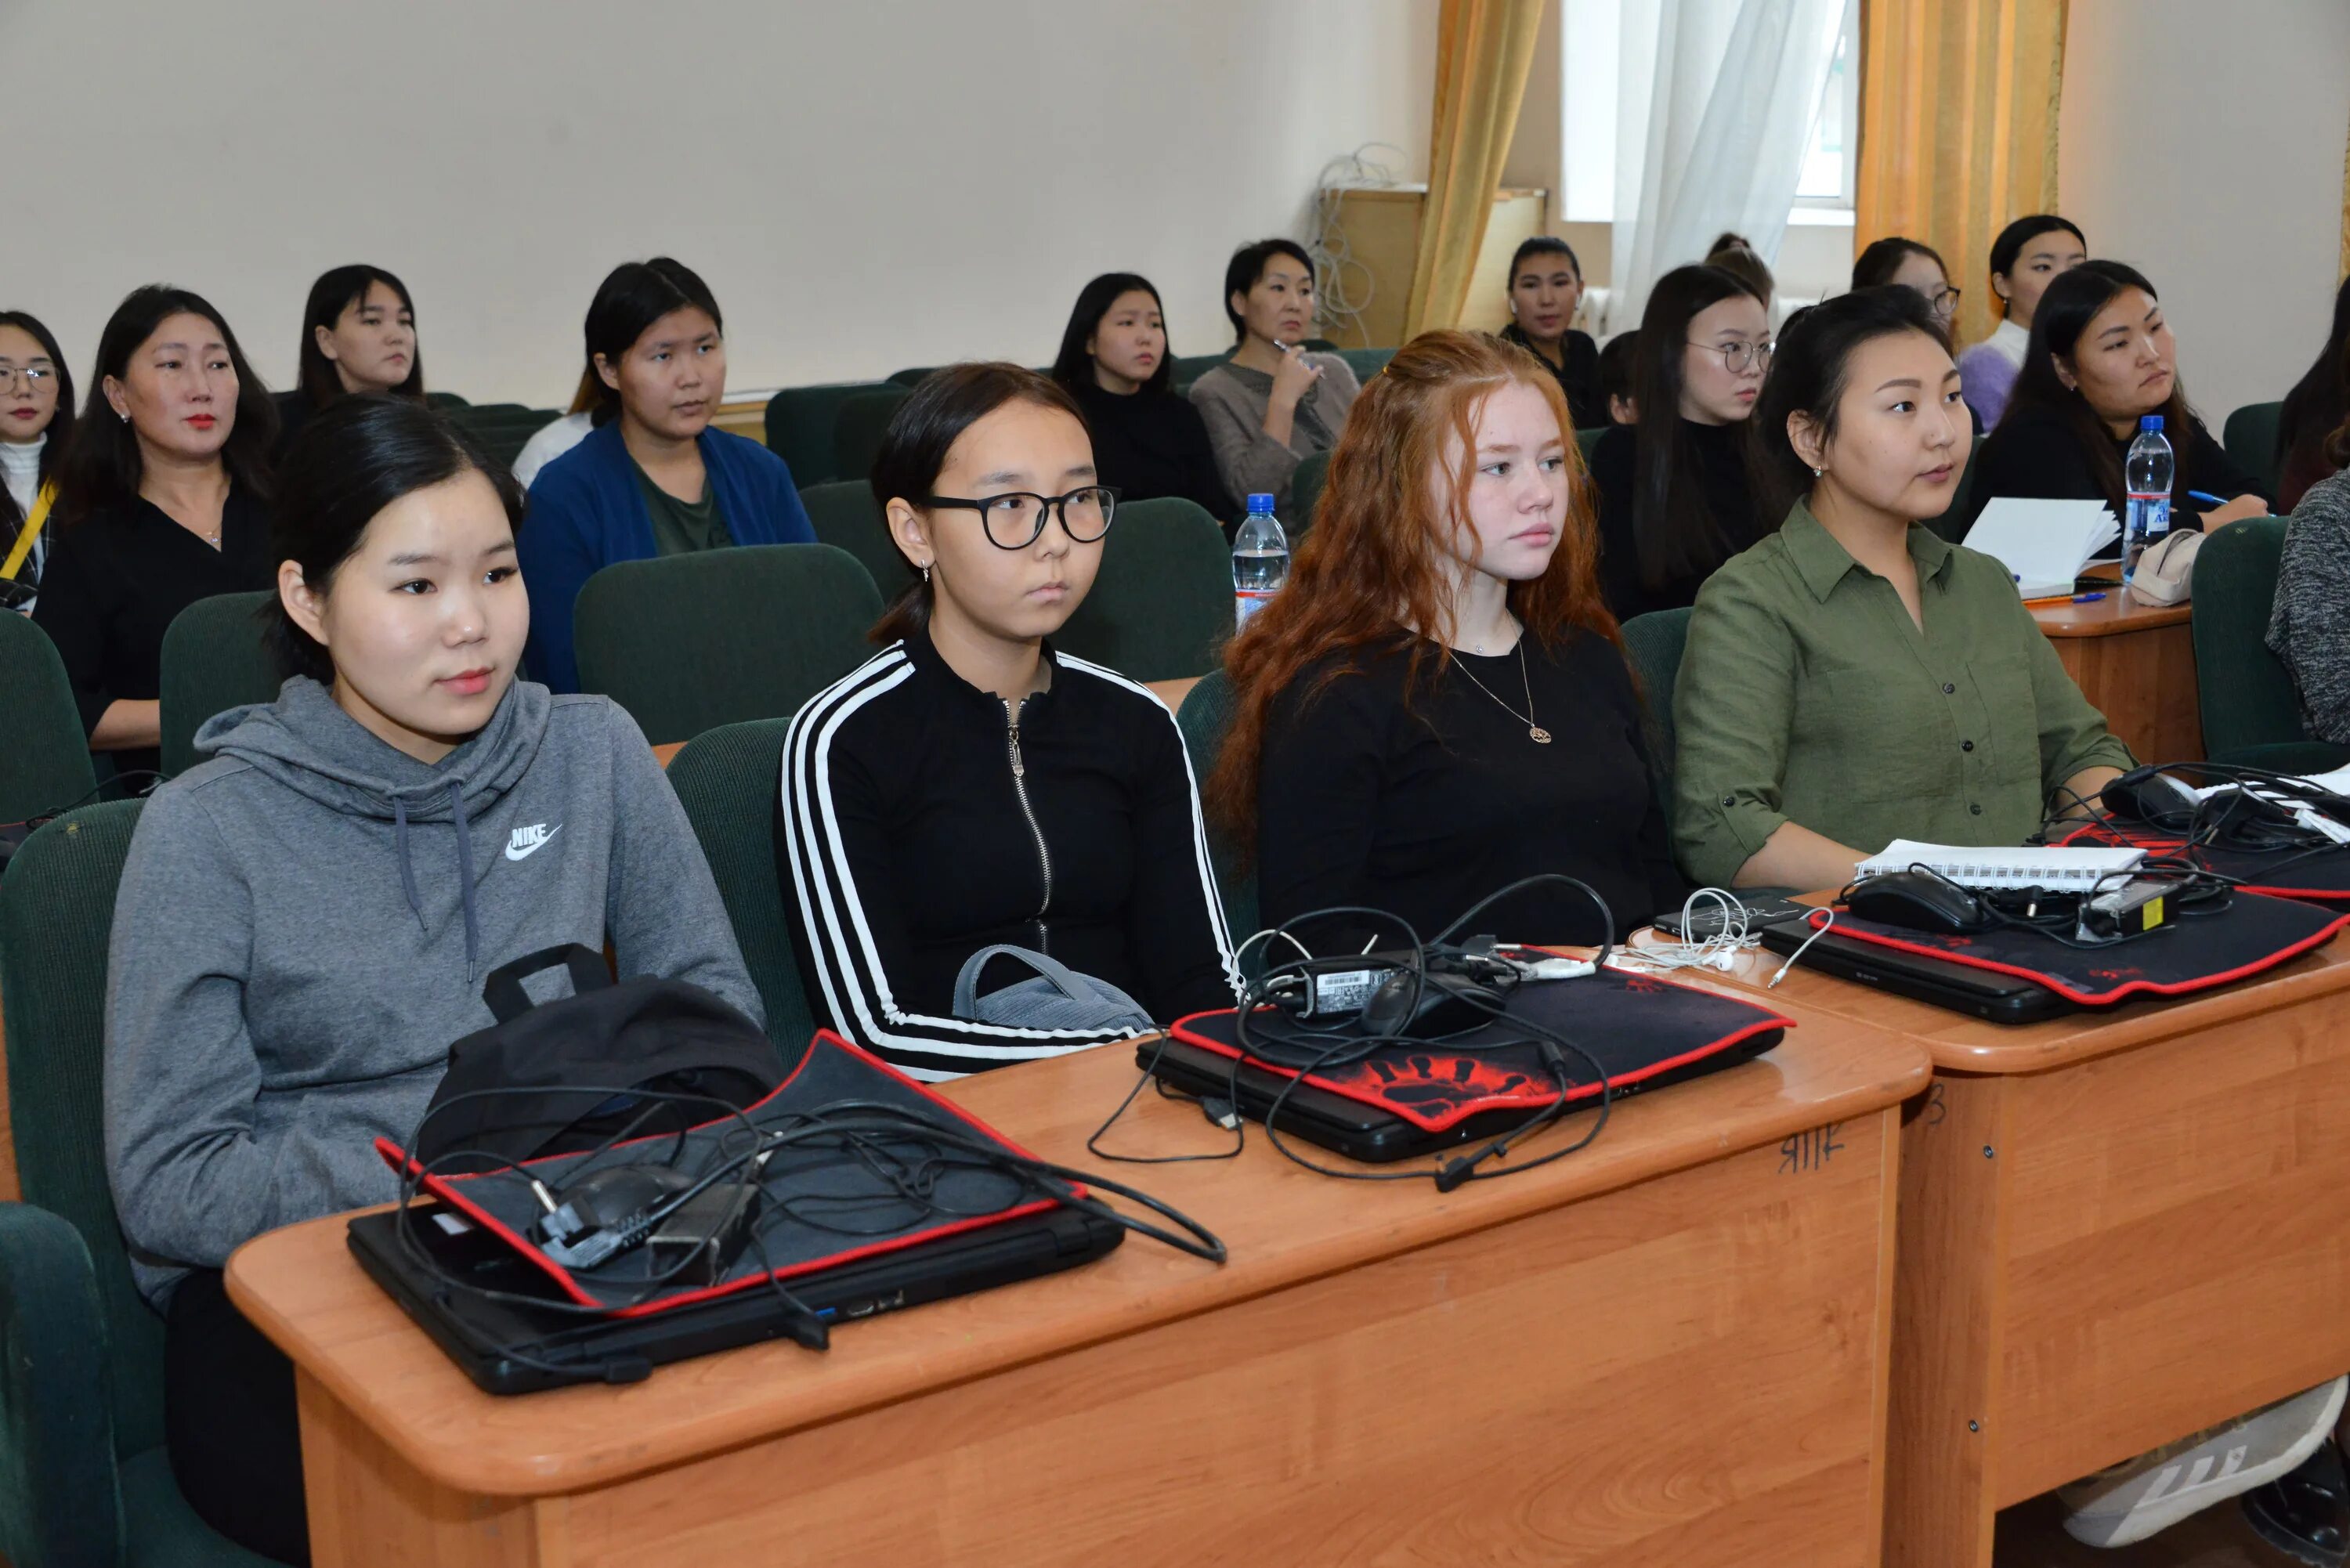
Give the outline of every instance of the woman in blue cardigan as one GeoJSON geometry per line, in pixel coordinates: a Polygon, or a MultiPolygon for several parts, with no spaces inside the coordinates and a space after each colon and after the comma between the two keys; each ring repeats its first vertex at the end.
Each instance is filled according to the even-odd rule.
{"type": "Polygon", "coordinates": [[[530,675],[559,693],[579,689],[573,634],[575,599],[588,576],[611,563],[741,545],[815,542],[787,464],[756,442],[711,427],[725,387],[725,357],[720,308],[702,278],[674,259],[660,257],[618,267],[602,282],[586,319],[588,367],[601,387],[591,434],[536,476],[517,546],[533,615],[525,657],[530,675]]]}

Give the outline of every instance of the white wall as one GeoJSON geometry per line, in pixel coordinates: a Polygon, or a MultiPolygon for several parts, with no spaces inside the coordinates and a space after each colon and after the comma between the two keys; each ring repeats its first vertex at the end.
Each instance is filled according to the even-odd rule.
{"type": "Polygon", "coordinates": [[[2181,380],[2214,431],[2236,406],[2281,398],[2323,347],[2338,276],[2345,132],[2350,132],[2350,5],[2343,0],[2070,0],[2059,140],[2061,210],[2083,226],[2092,253],[2137,265],[2159,289],[2178,338],[2181,380]]]}
{"type": "Polygon", "coordinates": [[[326,266],[362,259],[400,274],[416,296],[428,381],[478,400],[564,401],[578,375],[581,320],[597,282],[618,261],[668,252],[702,272],[727,314],[731,385],[746,389],[859,378],[975,355],[1048,361],[1079,286],[1100,270],[1142,271],[1163,291],[1176,353],[1214,352],[1230,343],[1220,304],[1222,262],[1241,240],[1303,230],[1315,175],[1328,159],[1374,139],[1405,149],[1410,179],[1425,179],[1437,0],[724,0],[657,6],[618,0],[415,0],[383,7],[322,0],[237,0],[225,6],[0,0],[0,41],[20,155],[0,161],[0,223],[8,232],[0,305],[43,316],[85,375],[103,318],[129,287],[161,278],[203,292],[228,317],[265,379],[289,385],[307,287],[326,266]]]}

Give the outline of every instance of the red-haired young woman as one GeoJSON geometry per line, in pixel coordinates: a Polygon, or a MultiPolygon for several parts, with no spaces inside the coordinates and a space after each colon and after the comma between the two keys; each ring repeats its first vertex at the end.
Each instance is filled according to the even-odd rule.
{"type": "MultiPolygon", "coordinates": [[[[1644,740],[1644,711],[1596,579],[1596,530],[1566,406],[1555,378],[1526,351],[1473,333],[1442,331],[1415,338],[1362,393],[1335,452],[1326,487],[1285,589],[1249,621],[1225,659],[1235,690],[1235,715],[1208,793],[1211,811],[1256,867],[1268,925],[1330,906],[1366,905],[1406,919],[1427,939],[1496,888],[1541,870],[1586,881],[1608,902],[1619,935],[1682,897],[1644,740]]],[[[1553,884],[1515,896],[1479,919],[1479,930],[1524,941],[1596,941],[1599,913],[1575,890],[1553,884]]]]}

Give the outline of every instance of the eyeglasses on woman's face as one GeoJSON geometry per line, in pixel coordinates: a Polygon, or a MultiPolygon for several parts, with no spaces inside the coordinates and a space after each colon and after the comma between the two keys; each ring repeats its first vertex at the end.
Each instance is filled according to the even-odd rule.
{"type": "Polygon", "coordinates": [[[1090,484],[1052,498],[1025,491],[977,498],[925,496],[920,504],[926,507],[970,509],[979,512],[988,541],[1001,549],[1016,551],[1027,547],[1042,535],[1047,520],[1056,513],[1071,541],[1084,545],[1103,538],[1113,518],[1118,496],[1114,487],[1090,484]]]}

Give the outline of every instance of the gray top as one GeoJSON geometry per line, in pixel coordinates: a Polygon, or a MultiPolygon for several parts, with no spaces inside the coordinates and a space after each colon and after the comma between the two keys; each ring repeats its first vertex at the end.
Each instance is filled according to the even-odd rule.
{"type": "Polygon", "coordinates": [[[1206,372],[1191,387],[1189,395],[1204,418],[1221,478],[1235,500],[1243,503],[1250,493],[1272,493],[1278,509],[1289,501],[1292,477],[1301,459],[1333,447],[1360,387],[1349,364],[1336,353],[1305,354],[1306,362],[1323,369],[1322,378],[1296,407],[1289,444],[1277,442],[1263,430],[1273,386],[1271,375],[1227,362],[1206,372]]]}
{"type": "Polygon", "coordinates": [[[2350,470],[2320,481],[2303,494],[2288,522],[2267,645],[2287,665],[2298,691],[2304,725],[2312,736],[2334,744],[2350,744],[2350,470]]]}
{"type": "MultiPolygon", "coordinates": [[[[698,843],[641,732],[605,697],[551,696],[544,686],[516,681],[483,731],[432,767],[397,751],[358,725],[317,682],[296,677],[275,702],[224,712],[199,731],[197,748],[217,754],[154,792],[134,833],[112,926],[103,1079],[105,1157],[139,1287],[159,1303],[187,1266],[220,1267],[234,1249],[266,1230],[398,1196],[395,1177],[371,1143],[410,1138],[443,1074],[451,1044],[495,1022],[480,992],[489,971],[525,954],[571,942],[614,949],[621,976],[655,975],[695,982],[758,1020],[762,1008],[698,843]]],[[[527,982],[540,1001],[568,987],[559,973],[527,982]]]]}

